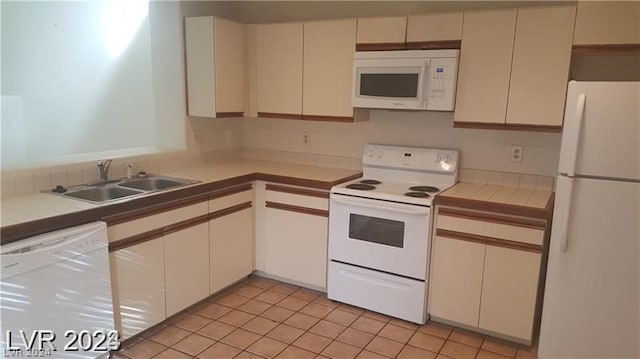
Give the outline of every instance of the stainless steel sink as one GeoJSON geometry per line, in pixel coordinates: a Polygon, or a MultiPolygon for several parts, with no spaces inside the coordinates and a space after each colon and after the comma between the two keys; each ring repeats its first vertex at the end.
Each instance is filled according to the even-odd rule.
{"type": "Polygon", "coordinates": [[[200,182],[187,179],[152,175],[142,178],[136,177],[129,179],[112,180],[67,188],[60,187],[53,190],[44,192],[64,197],[71,198],[96,203],[102,203],[124,199],[128,198],[171,189],[200,182]]]}
{"type": "Polygon", "coordinates": [[[183,186],[194,183],[193,181],[188,180],[171,178],[161,177],[148,177],[150,178],[145,178],[129,180],[119,183],[118,186],[123,187],[137,189],[147,191],[153,191],[173,188],[183,186]]]}
{"type": "Polygon", "coordinates": [[[86,189],[65,193],[63,195],[68,197],[72,197],[93,202],[104,202],[125,197],[136,195],[144,193],[143,191],[117,187],[115,186],[104,186],[102,187],[94,187],[86,189]]]}

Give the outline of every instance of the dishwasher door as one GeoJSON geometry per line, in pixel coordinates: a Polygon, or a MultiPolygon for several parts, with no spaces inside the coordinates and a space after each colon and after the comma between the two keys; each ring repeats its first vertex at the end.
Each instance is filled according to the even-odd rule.
{"type": "Polygon", "coordinates": [[[118,340],[114,327],[114,322],[106,226],[105,222],[96,222],[41,235],[5,245],[0,248],[0,320],[2,357],[47,356],[54,358],[97,358],[116,348],[118,340]]]}

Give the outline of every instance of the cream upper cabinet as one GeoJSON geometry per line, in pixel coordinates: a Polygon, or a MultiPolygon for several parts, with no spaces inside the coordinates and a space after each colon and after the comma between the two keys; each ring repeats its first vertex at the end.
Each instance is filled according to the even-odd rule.
{"type": "Polygon", "coordinates": [[[506,114],[512,58],[512,53],[516,24],[516,10],[504,10],[500,11],[474,12],[464,13],[464,17],[454,120],[460,122],[504,123],[506,114]]]}
{"type": "Polygon", "coordinates": [[[462,36],[463,16],[463,12],[457,12],[453,13],[442,13],[408,16],[407,22],[406,39],[406,43],[417,42],[442,41],[461,40],[462,36]]]}
{"type": "Polygon", "coordinates": [[[188,116],[203,117],[242,116],[245,106],[245,52],[246,26],[242,24],[223,19],[209,17],[185,17],[185,36],[188,116]]]}
{"type": "Polygon", "coordinates": [[[506,119],[506,124],[519,124],[561,126],[563,121],[565,100],[571,56],[572,37],[575,14],[575,6],[522,9],[518,10],[508,101],[506,119]]]}
{"type": "Polygon", "coordinates": [[[264,24],[256,25],[257,91],[257,109],[258,115],[265,114],[289,114],[302,115],[303,61],[303,23],[279,23],[277,24],[264,24]]]}
{"type": "Polygon", "coordinates": [[[335,21],[304,22],[303,103],[303,115],[311,115],[347,117],[353,117],[353,108],[351,103],[352,89],[353,56],[355,49],[356,27],[356,20],[339,20],[335,21]]]}
{"type": "Polygon", "coordinates": [[[640,2],[636,1],[578,1],[574,36],[573,41],[573,45],[596,45],[619,44],[640,44],[640,2]]]}
{"type": "Polygon", "coordinates": [[[359,44],[377,44],[392,43],[396,44],[405,42],[406,37],[407,19],[406,17],[381,17],[379,18],[359,18],[357,21],[357,38],[356,42],[359,44]]]}
{"type": "Polygon", "coordinates": [[[475,127],[467,124],[480,123],[498,125],[497,128],[562,128],[565,97],[571,53],[571,42],[575,13],[575,6],[556,7],[464,13],[464,18],[456,104],[454,119],[459,127],[475,127]]]}

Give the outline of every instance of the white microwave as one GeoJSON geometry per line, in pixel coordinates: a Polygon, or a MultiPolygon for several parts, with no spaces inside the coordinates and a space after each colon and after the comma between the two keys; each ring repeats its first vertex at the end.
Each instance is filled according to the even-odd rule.
{"type": "Polygon", "coordinates": [[[454,110],[459,50],[401,50],[397,51],[381,51],[355,52],[354,59],[353,86],[352,107],[367,108],[418,110],[449,111],[454,110]]]}

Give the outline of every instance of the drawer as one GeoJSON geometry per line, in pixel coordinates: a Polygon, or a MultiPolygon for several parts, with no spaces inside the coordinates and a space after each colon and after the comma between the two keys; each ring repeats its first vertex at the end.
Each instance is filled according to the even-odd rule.
{"type": "Polygon", "coordinates": [[[273,202],[290,205],[328,211],[329,203],[329,193],[321,191],[302,188],[268,184],[266,185],[265,198],[266,202],[273,202]]]}
{"type": "Polygon", "coordinates": [[[208,211],[208,205],[206,200],[201,202],[152,215],[145,217],[114,225],[108,227],[108,236],[109,242],[112,242],[156,229],[164,227],[171,224],[191,219],[202,215],[206,215],[208,211]]]}
{"type": "Polygon", "coordinates": [[[538,220],[504,216],[444,208],[440,208],[436,220],[436,228],[451,231],[524,243],[542,246],[544,239],[546,222],[538,220]]]}
{"type": "Polygon", "coordinates": [[[208,204],[209,208],[209,213],[211,213],[237,205],[253,201],[253,190],[249,188],[246,190],[210,200],[209,200],[208,204]]]}

